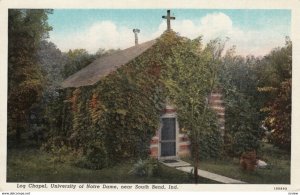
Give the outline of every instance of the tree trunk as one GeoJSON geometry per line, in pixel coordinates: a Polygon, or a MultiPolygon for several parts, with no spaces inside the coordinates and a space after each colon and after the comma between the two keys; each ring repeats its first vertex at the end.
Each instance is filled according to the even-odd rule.
{"type": "Polygon", "coordinates": [[[194,181],[196,185],[198,182],[198,164],[195,164],[194,167],[194,181]]]}
{"type": "Polygon", "coordinates": [[[195,141],[193,145],[194,161],[194,181],[196,185],[198,182],[198,134],[195,130],[194,125],[194,105],[192,105],[191,114],[191,131],[192,131],[194,135],[193,138],[195,141]]]}
{"type": "Polygon", "coordinates": [[[198,144],[196,144],[195,149],[196,147],[195,151],[194,164],[194,181],[196,185],[198,182],[198,156],[199,158],[198,144]]]}

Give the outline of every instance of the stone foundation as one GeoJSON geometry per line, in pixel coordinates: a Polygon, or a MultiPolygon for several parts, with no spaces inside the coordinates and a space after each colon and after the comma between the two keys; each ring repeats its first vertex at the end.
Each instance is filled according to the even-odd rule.
{"type": "MultiPolygon", "coordinates": [[[[183,157],[190,156],[190,141],[187,135],[185,134],[180,133],[178,137],[179,139],[179,151],[177,151],[177,155],[180,157],[183,157]]],[[[150,147],[150,156],[154,158],[158,158],[159,152],[159,140],[158,131],[157,131],[155,136],[153,138],[152,136],[150,147]]]]}

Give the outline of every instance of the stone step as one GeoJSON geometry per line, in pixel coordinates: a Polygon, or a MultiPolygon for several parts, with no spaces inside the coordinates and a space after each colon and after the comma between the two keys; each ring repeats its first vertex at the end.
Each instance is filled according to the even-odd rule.
{"type": "Polygon", "coordinates": [[[177,159],[176,161],[178,162],[173,162],[169,163],[167,162],[163,162],[166,160],[161,160],[160,162],[165,165],[169,167],[176,167],[174,168],[179,167],[190,166],[192,165],[184,161],[180,160],[177,159]]]}

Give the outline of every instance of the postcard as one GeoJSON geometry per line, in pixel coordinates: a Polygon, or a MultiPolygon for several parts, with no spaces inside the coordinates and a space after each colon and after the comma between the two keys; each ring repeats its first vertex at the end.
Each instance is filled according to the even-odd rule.
{"type": "Polygon", "coordinates": [[[198,191],[261,191],[299,193],[299,166],[298,121],[299,67],[300,1],[245,1],[239,0],[202,2],[191,0],[182,2],[114,0],[92,1],[15,1],[1,0],[0,4],[1,14],[1,75],[1,155],[0,192],[21,193],[49,191],[198,191]]]}

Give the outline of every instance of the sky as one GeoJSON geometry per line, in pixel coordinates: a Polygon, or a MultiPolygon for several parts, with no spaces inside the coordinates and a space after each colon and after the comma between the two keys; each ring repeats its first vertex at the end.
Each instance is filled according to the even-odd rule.
{"type": "MultiPolygon", "coordinates": [[[[171,21],[171,28],[182,36],[192,39],[201,36],[203,37],[203,42],[206,43],[213,39],[219,38],[224,40],[229,38],[226,44],[226,47],[236,46],[236,53],[242,55],[249,55],[262,56],[268,54],[273,48],[285,45],[285,36],[291,36],[291,10],[269,9],[176,9],[171,9],[171,15],[177,18],[171,21]]],[[[124,49],[134,45],[134,36],[132,29],[136,28],[140,29],[139,38],[140,43],[157,38],[167,29],[166,20],[161,17],[166,14],[166,9],[55,9],[49,17],[48,23],[53,27],[49,40],[56,44],[59,49],[64,52],[73,49],[81,48],[86,50],[91,53],[95,53],[100,48],[107,49],[124,49]]]]}

